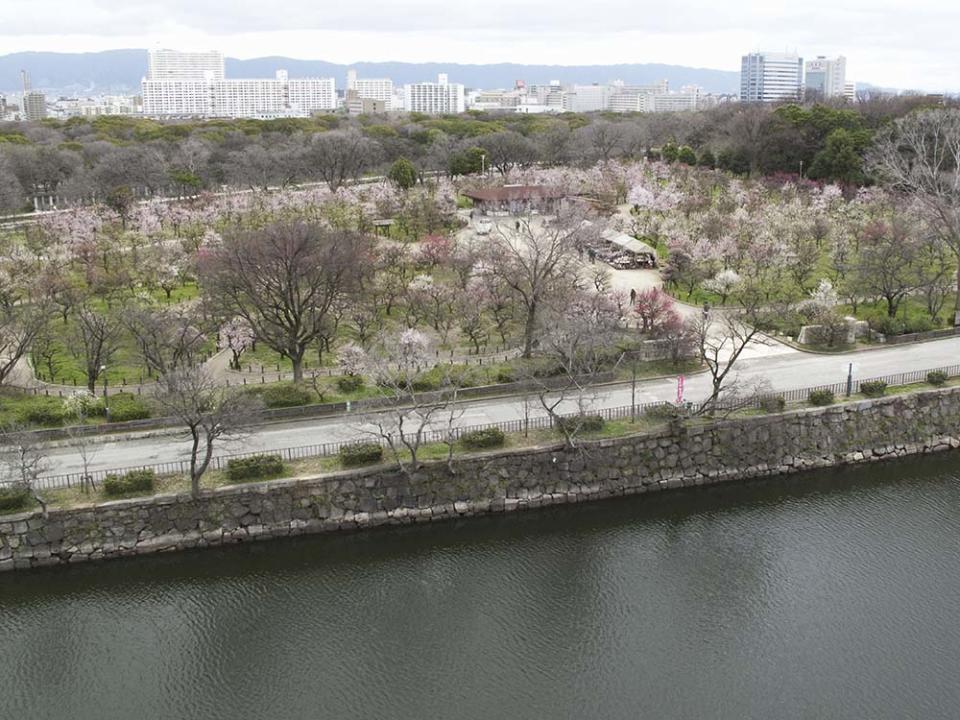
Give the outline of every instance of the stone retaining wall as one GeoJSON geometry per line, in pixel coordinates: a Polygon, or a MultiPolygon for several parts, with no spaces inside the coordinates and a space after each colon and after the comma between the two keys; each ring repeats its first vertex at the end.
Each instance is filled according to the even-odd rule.
{"type": "Polygon", "coordinates": [[[733,480],[786,474],[806,470],[960,448],[960,387],[757,417],[681,425],[638,436],[582,443],[580,449],[569,451],[558,445],[526,450],[481,454],[455,460],[451,467],[442,462],[429,464],[412,476],[384,466],[328,476],[227,487],[204,492],[198,499],[185,495],[118,501],[80,508],[0,517],[0,571],[212,546],[294,535],[413,523],[651,492],[733,480]]]}

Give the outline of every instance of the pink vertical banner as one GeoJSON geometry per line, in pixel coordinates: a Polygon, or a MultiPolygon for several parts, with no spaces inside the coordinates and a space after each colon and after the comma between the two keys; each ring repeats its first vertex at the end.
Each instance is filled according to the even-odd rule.
{"type": "Polygon", "coordinates": [[[676,402],[678,405],[684,403],[684,393],[685,377],[681,375],[677,379],[677,397],[676,402]]]}

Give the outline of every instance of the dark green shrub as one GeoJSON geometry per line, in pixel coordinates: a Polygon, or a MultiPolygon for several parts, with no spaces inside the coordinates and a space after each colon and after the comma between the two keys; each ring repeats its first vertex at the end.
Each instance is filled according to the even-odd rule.
{"type": "Polygon", "coordinates": [[[872,398],[882,397],[885,393],[887,388],[887,383],[881,380],[877,380],[875,381],[865,381],[860,383],[860,392],[867,397],[872,398]]]}
{"type": "Polygon", "coordinates": [[[604,423],[604,418],[599,415],[581,415],[570,417],[560,417],[556,418],[556,423],[559,428],[568,432],[594,432],[602,430],[604,423]]]}
{"type": "Polygon", "coordinates": [[[31,398],[20,406],[17,411],[17,419],[23,424],[47,426],[61,426],[67,418],[67,411],[62,400],[46,396],[31,398]]]}
{"type": "Polygon", "coordinates": [[[814,390],[809,393],[808,400],[813,406],[826,406],[834,403],[834,395],[832,391],[828,389],[821,389],[817,390],[814,390]]]}
{"type": "Polygon", "coordinates": [[[279,455],[261,454],[244,458],[230,459],[227,464],[227,478],[232,481],[239,481],[251,479],[261,479],[274,478],[284,474],[285,466],[282,459],[279,455]]]}
{"type": "Polygon", "coordinates": [[[6,487],[0,487],[0,513],[7,512],[14,512],[22,509],[26,507],[30,500],[30,493],[28,488],[18,485],[6,487]]]}
{"type": "Polygon", "coordinates": [[[431,373],[425,373],[413,379],[411,383],[411,388],[417,392],[429,392],[439,390],[441,386],[441,382],[436,376],[431,373]]]}
{"type": "Polygon", "coordinates": [[[282,408],[303,406],[313,404],[317,398],[312,392],[303,386],[290,382],[281,382],[265,386],[259,393],[266,408],[282,408]]]}
{"type": "Polygon", "coordinates": [[[667,403],[663,403],[648,408],[644,410],[644,416],[653,421],[671,421],[677,419],[682,416],[682,412],[681,408],[675,405],[667,403]]]}
{"type": "Polygon", "coordinates": [[[777,413],[781,412],[785,409],[786,403],[784,396],[765,396],[760,401],[760,406],[762,410],[768,413],[777,413]]]}
{"type": "Polygon", "coordinates": [[[920,315],[904,320],[904,333],[908,334],[929,332],[937,329],[939,325],[932,320],[928,315],[920,315]]]}
{"type": "Polygon", "coordinates": [[[156,475],[152,469],[130,471],[121,476],[109,475],[103,480],[103,489],[105,494],[112,497],[138,493],[148,493],[153,491],[156,475]]]}
{"type": "MultiPolygon", "coordinates": [[[[109,422],[122,422],[145,419],[151,417],[151,410],[143,399],[130,393],[119,393],[107,398],[107,407],[109,407],[109,422]]],[[[104,404],[102,399],[97,403],[98,409],[97,415],[105,415],[104,404]]]]}
{"type": "Polygon", "coordinates": [[[516,376],[515,371],[511,368],[502,368],[497,371],[496,378],[496,382],[503,384],[516,382],[516,376]]]}
{"type": "Polygon", "coordinates": [[[504,432],[498,428],[486,428],[464,433],[460,439],[465,448],[478,449],[500,447],[504,445],[506,438],[504,432]]]}
{"type": "Polygon", "coordinates": [[[376,463],[382,460],[383,454],[383,448],[379,444],[371,442],[360,442],[342,446],[339,451],[339,457],[342,465],[346,467],[351,467],[368,464],[376,463]]]}
{"type": "Polygon", "coordinates": [[[337,379],[336,383],[339,390],[344,393],[351,393],[360,390],[364,385],[364,377],[357,375],[345,375],[337,379]]]}
{"type": "Polygon", "coordinates": [[[867,318],[870,328],[884,335],[899,335],[904,333],[905,326],[903,321],[895,317],[890,317],[884,313],[879,315],[873,315],[867,318]]]}
{"type": "Polygon", "coordinates": [[[936,387],[940,387],[946,384],[948,378],[947,373],[940,371],[930,371],[926,377],[927,383],[936,387]]]}

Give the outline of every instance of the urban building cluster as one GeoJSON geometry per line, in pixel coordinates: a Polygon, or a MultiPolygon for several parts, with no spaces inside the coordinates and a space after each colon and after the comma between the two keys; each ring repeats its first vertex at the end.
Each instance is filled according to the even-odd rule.
{"type": "Polygon", "coordinates": [[[846,81],[846,58],[842,56],[830,57],[820,56],[805,62],[797,53],[754,52],[743,56],[741,63],[741,81],[740,100],[746,102],[774,102],[809,99],[846,98],[851,101],[856,99],[855,83],[846,81]]]}
{"type": "Polygon", "coordinates": [[[344,111],[352,115],[402,111],[429,114],[457,114],[469,109],[503,112],[528,113],[594,112],[647,113],[701,110],[727,101],[768,102],[839,98],[855,99],[855,84],[846,79],[846,59],[841,56],[805,60],[796,53],[752,52],[742,57],[739,95],[715,95],[694,84],[671,90],[667,80],[636,86],[618,80],[603,84],[563,84],[557,79],[544,84],[530,84],[518,79],[510,89],[466,89],[463,84],[453,82],[443,73],[434,80],[396,86],[390,78],[364,78],[349,69],[344,89],[339,92],[334,77],[292,78],[281,68],[273,78],[227,78],[223,54],[217,51],[193,52],[148,50],[148,64],[139,95],[105,95],[96,97],[48,99],[44,93],[30,88],[29,76],[23,72],[23,93],[8,100],[0,94],[0,120],[39,120],[49,116],[58,118],[140,114],[160,118],[201,117],[252,118],[306,117],[317,112],[344,111]]]}
{"type": "Polygon", "coordinates": [[[523,113],[580,112],[608,111],[625,113],[632,112],[660,112],[704,109],[730,98],[705,93],[699,86],[692,85],[684,86],[678,91],[671,91],[667,79],[648,85],[629,85],[619,80],[607,84],[573,85],[564,86],[556,80],[544,85],[528,85],[521,79],[512,90],[478,90],[470,92],[467,97],[467,108],[482,110],[505,110],[523,113]]]}

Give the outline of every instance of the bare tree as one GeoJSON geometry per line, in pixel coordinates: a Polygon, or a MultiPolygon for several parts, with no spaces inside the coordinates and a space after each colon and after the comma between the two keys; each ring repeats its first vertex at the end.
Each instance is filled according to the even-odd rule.
{"type": "Polygon", "coordinates": [[[532,142],[516,131],[506,130],[485,135],[480,138],[479,146],[485,150],[488,159],[487,166],[495,168],[504,176],[516,166],[522,166],[533,161],[536,154],[536,148],[532,142]]]}
{"type": "Polygon", "coordinates": [[[17,426],[11,426],[0,431],[0,468],[6,481],[15,487],[27,491],[40,506],[45,516],[47,512],[47,504],[43,497],[38,493],[37,482],[39,478],[47,469],[49,464],[46,449],[36,440],[36,434],[17,426]]]}
{"type": "Polygon", "coordinates": [[[327,334],[334,314],[342,308],[344,299],[353,295],[363,274],[370,272],[370,239],[358,233],[299,222],[276,222],[261,230],[242,231],[226,235],[221,246],[203,257],[199,266],[201,281],[213,304],[222,306],[224,316],[239,316],[249,324],[258,340],[291,361],[295,382],[303,381],[303,358],[309,346],[327,334]]]}
{"type": "Polygon", "coordinates": [[[331,191],[335,191],[348,180],[358,177],[362,172],[376,161],[379,149],[377,144],[357,131],[352,129],[344,131],[339,130],[318,134],[307,151],[306,160],[310,165],[311,174],[318,175],[327,183],[331,191]]]}
{"type": "Polygon", "coordinates": [[[749,310],[717,310],[704,312],[688,320],[689,329],[695,339],[697,350],[701,360],[706,366],[711,378],[712,388],[711,394],[701,407],[701,411],[713,415],[718,408],[721,395],[725,390],[732,390],[737,383],[735,375],[731,374],[744,350],[752,342],[763,343],[763,336],[759,334],[755,313],[749,310]]]}
{"type": "Polygon", "coordinates": [[[122,325],[117,317],[97,311],[85,305],[77,313],[70,346],[71,352],[83,366],[87,382],[87,388],[91,393],[95,393],[97,381],[120,346],[122,325]]]}
{"type": "Polygon", "coordinates": [[[48,324],[50,317],[49,306],[42,302],[0,306],[0,385],[4,384],[11,376],[20,362],[28,352],[35,338],[48,324]]]}
{"type": "Polygon", "coordinates": [[[458,373],[446,369],[434,384],[423,377],[429,366],[431,356],[426,336],[414,329],[408,329],[395,338],[391,338],[374,352],[367,355],[367,373],[375,378],[383,396],[390,401],[394,409],[365,416],[360,427],[365,432],[385,442],[398,466],[406,475],[415,472],[419,466],[418,455],[422,445],[426,443],[432,428],[446,428],[445,436],[448,447],[448,462],[451,454],[456,421],[463,412],[457,401],[461,380],[458,373]],[[405,462],[403,455],[404,450],[410,455],[409,462],[405,462]]]}
{"type": "Polygon", "coordinates": [[[161,377],[157,393],[153,399],[158,408],[163,414],[174,418],[185,426],[191,441],[190,460],[191,493],[195,496],[199,494],[201,478],[208,468],[213,455],[215,443],[222,438],[236,438],[253,422],[260,405],[251,395],[220,386],[216,380],[204,367],[177,369],[161,377]]]}
{"type": "Polygon", "coordinates": [[[66,429],[69,446],[75,450],[80,458],[83,469],[80,486],[81,492],[86,493],[94,487],[90,466],[102,447],[95,437],[87,431],[86,421],[90,415],[90,410],[94,400],[94,396],[81,391],[67,400],[66,406],[71,415],[73,420],[66,429]]]}
{"type": "Polygon", "coordinates": [[[525,217],[517,220],[512,230],[498,226],[496,235],[491,237],[485,271],[498,274],[518,299],[524,311],[524,332],[523,357],[531,358],[539,326],[541,309],[548,299],[553,300],[570,293],[575,287],[577,274],[576,247],[585,233],[583,213],[570,207],[554,219],[525,217]]]}
{"type": "Polygon", "coordinates": [[[622,355],[616,350],[616,338],[622,317],[617,305],[609,296],[582,292],[562,303],[551,303],[547,310],[547,320],[538,353],[553,370],[546,378],[533,366],[526,366],[522,372],[525,380],[535,388],[534,392],[541,406],[551,419],[553,425],[561,431],[569,448],[575,447],[577,435],[581,432],[588,417],[588,413],[596,399],[596,385],[602,374],[614,370],[622,355]],[[572,404],[576,413],[566,417],[563,411],[572,404]]]}
{"type": "Polygon", "coordinates": [[[919,111],[898,119],[879,133],[869,160],[871,168],[893,188],[910,196],[922,210],[924,220],[958,259],[955,308],[955,324],[960,324],[960,109],[931,109],[919,111]]]}
{"type": "Polygon", "coordinates": [[[149,371],[164,375],[175,369],[196,364],[205,345],[206,335],[203,330],[203,321],[195,307],[189,304],[182,304],[166,308],[149,305],[135,305],[127,309],[123,316],[123,324],[135,340],[142,359],[149,371]]]}

